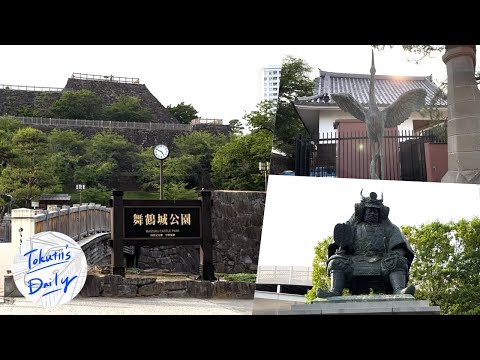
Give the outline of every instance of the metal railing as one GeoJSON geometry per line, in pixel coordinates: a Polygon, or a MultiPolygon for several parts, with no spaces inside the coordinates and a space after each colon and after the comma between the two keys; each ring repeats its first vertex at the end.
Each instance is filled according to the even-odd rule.
{"type": "Polygon", "coordinates": [[[72,73],[72,78],[77,79],[86,80],[103,81],[114,82],[123,83],[136,84],[140,84],[140,82],[139,78],[126,77],[122,77],[110,75],[97,75],[93,74],[75,73],[76,72],[72,73]]]}
{"type": "Polygon", "coordinates": [[[133,122],[123,122],[99,120],[62,119],[31,117],[15,117],[18,119],[25,125],[49,125],[60,126],[83,127],[95,127],[113,129],[123,128],[157,130],[168,130],[191,131],[193,130],[193,125],[189,124],[154,123],[150,122],[149,123],[133,122]]]}
{"type": "MultiPolygon", "coordinates": [[[[311,176],[349,178],[370,178],[370,141],[366,131],[343,131],[322,133],[318,139],[306,138],[297,139],[296,148],[297,156],[295,166],[296,175],[311,176]]],[[[424,143],[442,143],[446,141],[446,131],[434,131],[430,130],[417,132],[404,130],[385,130],[383,144],[383,155],[386,180],[405,180],[412,167],[418,174],[416,181],[426,181],[423,170],[425,166],[424,143]]],[[[378,152],[378,147],[376,143],[373,151],[378,152]]]]}
{"type": "Polygon", "coordinates": [[[195,125],[203,124],[216,125],[223,125],[223,120],[221,119],[203,119],[199,118],[197,119],[193,119],[190,124],[195,125]]]}
{"type": "Polygon", "coordinates": [[[12,85],[0,84],[0,89],[11,90],[33,91],[40,92],[60,92],[64,90],[64,88],[50,87],[30,86],[16,85],[12,85]]]}
{"type": "Polygon", "coordinates": [[[39,233],[45,231],[55,231],[63,233],[78,241],[84,237],[97,233],[110,231],[110,223],[111,209],[104,206],[93,204],[72,207],[66,207],[62,209],[45,213],[38,213],[34,216],[35,226],[35,233],[39,233]]]}
{"type": "Polygon", "coordinates": [[[290,266],[259,266],[257,270],[257,278],[256,282],[260,284],[303,285],[310,286],[312,285],[312,268],[308,267],[290,266]]]}

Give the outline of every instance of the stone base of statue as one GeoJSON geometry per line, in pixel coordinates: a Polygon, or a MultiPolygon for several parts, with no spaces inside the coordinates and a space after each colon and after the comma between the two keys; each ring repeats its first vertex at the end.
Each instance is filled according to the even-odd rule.
{"type": "Polygon", "coordinates": [[[292,305],[290,311],[283,311],[282,314],[301,315],[328,315],[398,315],[402,314],[409,315],[438,315],[440,311],[439,306],[430,306],[428,300],[417,300],[411,295],[354,295],[352,296],[336,296],[324,299],[317,298],[310,304],[292,305]]]}

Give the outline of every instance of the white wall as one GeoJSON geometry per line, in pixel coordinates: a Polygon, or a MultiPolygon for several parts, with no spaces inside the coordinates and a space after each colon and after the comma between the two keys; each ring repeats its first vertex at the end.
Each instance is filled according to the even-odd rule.
{"type": "Polygon", "coordinates": [[[12,244],[10,243],[0,243],[0,296],[4,296],[4,275],[6,275],[6,270],[11,270],[11,266],[13,257],[12,250],[12,244]]]}
{"type": "MultiPolygon", "coordinates": [[[[319,116],[319,132],[321,137],[322,132],[334,132],[335,130],[333,126],[334,122],[338,119],[352,119],[353,117],[348,113],[342,111],[338,109],[326,109],[320,111],[319,116]]],[[[399,130],[413,130],[413,118],[418,120],[424,118],[418,113],[416,112],[411,114],[410,118],[408,119],[400,125],[398,127],[399,130]]]]}

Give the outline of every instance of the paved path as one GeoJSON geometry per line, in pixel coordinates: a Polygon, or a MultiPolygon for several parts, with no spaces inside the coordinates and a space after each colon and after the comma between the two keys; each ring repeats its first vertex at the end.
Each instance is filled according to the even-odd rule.
{"type": "Polygon", "coordinates": [[[144,298],[76,298],[66,304],[50,309],[37,306],[23,298],[10,298],[4,299],[0,297],[0,315],[71,315],[189,315],[251,315],[254,300],[199,299],[193,298],[156,298],[152,297],[144,298]]]}

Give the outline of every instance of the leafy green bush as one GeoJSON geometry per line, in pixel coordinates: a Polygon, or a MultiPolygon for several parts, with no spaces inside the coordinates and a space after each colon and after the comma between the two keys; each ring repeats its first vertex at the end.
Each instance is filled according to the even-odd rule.
{"type": "Polygon", "coordinates": [[[315,255],[313,260],[312,269],[313,267],[312,276],[312,281],[313,287],[309,290],[305,296],[308,302],[310,302],[316,298],[316,290],[319,288],[326,289],[330,289],[330,281],[326,271],[326,265],[328,250],[328,244],[330,244],[333,238],[331,236],[321,241],[315,246],[314,251],[315,255]]]}

